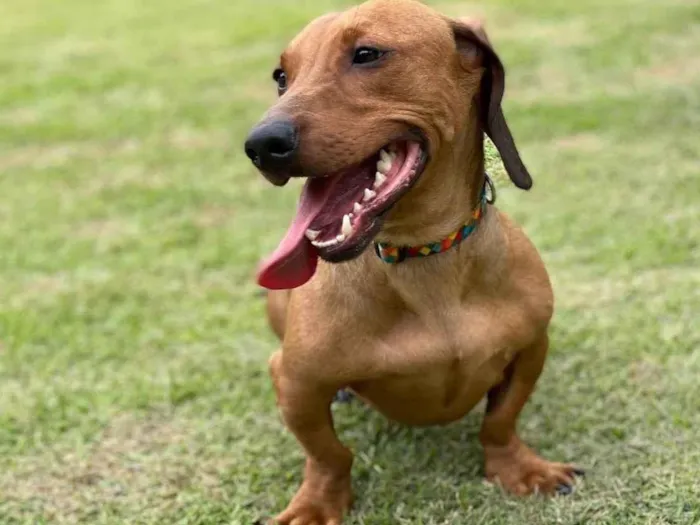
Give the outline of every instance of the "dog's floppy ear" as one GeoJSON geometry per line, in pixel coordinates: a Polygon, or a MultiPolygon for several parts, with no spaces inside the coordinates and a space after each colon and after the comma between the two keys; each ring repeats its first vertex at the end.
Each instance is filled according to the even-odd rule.
{"type": "Polygon", "coordinates": [[[511,133],[504,117],[501,105],[505,87],[505,71],[502,63],[493,49],[483,28],[479,21],[471,19],[450,20],[463,66],[471,69],[483,67],[484,71],[480,87],[481,107],[481,120],[484,132],[488,135],[500,153],[505,168],[510,178],[517,187],[527,190],[532,186],[532,179],[520,157],[511,133]]]}

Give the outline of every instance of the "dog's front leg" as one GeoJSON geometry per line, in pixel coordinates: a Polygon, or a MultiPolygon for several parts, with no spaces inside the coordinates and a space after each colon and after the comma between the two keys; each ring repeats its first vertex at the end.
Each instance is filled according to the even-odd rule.
{"type": "Polygon", "coordinates": [[[521,441],[516,432],[517,418],[531,394],[543,368],[548,348],[548,340],[545,335],[537,344],[520,352],[506,371],[504,381],[489,392],[486,413],[480,434],[480,440],[484,448],[487,479],[498,482],[509,492],[519,495],[524,495],[536,492],[551,494],[569,494],[573,489],[575,476],[584,473],[572,465],[552,462],[543,459],[521,441]]]}
{"type": "Polygon", "coordinates": [[[350,474],[352,463],[352,454],[339,440],[334,430],[330,406],[337,388],[311,384],[306,380],[301,380],[286,372],[283,365],[282,353],[278,351],[270,359],[270,370],[275,386],[280,411],[287,426],[294,434],[305,450],[307,456],[302,485],[286,509],[275,520],[282,525],[339,525],[350,506],[352,498],[350,474]]]}

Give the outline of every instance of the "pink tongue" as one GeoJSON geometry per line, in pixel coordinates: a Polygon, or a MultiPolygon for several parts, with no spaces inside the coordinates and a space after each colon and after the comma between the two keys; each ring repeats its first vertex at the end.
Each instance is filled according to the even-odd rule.
{"type": "Polygon", "coordinates": [[[332,179],[308,179],[303,187],[296,215],[291,224],[285,236],[273,254],[262,263],[258,271],[257,278],[258,284],[269,289],[289,289],[298,287],[306,283],[314,275],[318,260],[318,251],[305,236],[306,231],[314,220],[322,210],[336,181],[332,179]]]}

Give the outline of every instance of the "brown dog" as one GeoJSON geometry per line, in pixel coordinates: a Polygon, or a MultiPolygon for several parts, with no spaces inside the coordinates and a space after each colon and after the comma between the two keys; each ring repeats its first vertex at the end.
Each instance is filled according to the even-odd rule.
{"type": "Polygon", "coordinates": [[[281,98],[246,140],[246,152],[269,180],[281,186],[294,176],[307,177],[295,219],[276,252],[262,265],[258,280],[269,289],[268,310],[272,327],[282,340],[282,349],[271,356],[270,367],[283,419],[305,449],[307,457],[303,484],[277,522],[295,525],[340,523],[351,502],[351,452],[337,439],[329,407],[337,389],[350,387],[361,399],[396,421],[417,425],[444,424],[463,418],[485,395],[489,399],[479,438],[484,447],[486,476],[514,494],[570,492],[578,472],[573,466],[545,461],[519,440],[515,423],[541,372],[548,348],[547,330],[553,307],[552,289],[543,263],[527,237],[503,214],[484,202],[483,132],[489,135],[500,152],[509,176],[518,187],[528,190],[532,181],[518,154],[501,110],[505,71],[479,23],[468,20],[450,20],[414,0],[374,0],[343,13],[326,15],[311,23],[287,48],[275,73],[281,98]]]}

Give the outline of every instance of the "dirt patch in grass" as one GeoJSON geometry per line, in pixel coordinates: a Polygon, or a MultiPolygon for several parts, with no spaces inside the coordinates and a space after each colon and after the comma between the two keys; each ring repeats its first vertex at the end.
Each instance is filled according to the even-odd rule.
{"type": "Polygon", "coordinates": [[[561,137],[554,141],[554,145],[560,149],[577,151],[582,152],[595,152],[599,151],[605,147],[605,142],[602,137],[596,134],[588,133],[581,133],[577,134],[561,137]]]}
{"type": "Polygon", "coordinates": [[[129,139],[112,143],[106,143],[95,141],[58,143],[50,145],[35,145],[18,148],[8,151],[0,160],[0,170],[4,170],[20,168],[40,169],[53,168],[66,165],[69,161],[80,160],[95,160],[116,155],[122,155],[136,152],[140,146],[138,141],[129,139]]]}
{"type": "Polygon", "coordinates": [[[126,231],[135,229],[123,221],[114,219],[108,220],[91,221],[84,224],[77,230],[76,235],[81,238],[93,239],[96,238],[108,238],[112,239],[121,237],[126,231]]]}
{"type": "Polygon", "coordinates": [[[225,462],[215,462],[200,458],[195,461],[195,453],[186,448],[192,442],[186,428],[165,419],[138,419],[132,416],[124,416],[115,420],[92,445],[73,450],[54,451],[43,457],[29,457],[18,460],[12,469],[6,470],[0,475],[0,493],[11,506],[22,508],[31,507],[53,523],[72,523],[97,514],[106,506],[113,508],[128,507],[132,512],[138,509],[161,512],[178,506],[178,493],[192,486],[207,487],[214,493],[219,481],[219,475],[226,466],[225,462]]]}
{"type": "Polygon", "coordinates": [[[231,139],[224,130],[219,130],[214,132],[186,126],[180,126],[168,133],[167,144],[179,150],[200,150],[225,148],[229,146],[231,139]]]}
{"type": "Polygon", "coordinates": [[[641,70],[635,75],[635,79],[642,82],[655,82],[671,86],[688,85],[692,84],[700,78],[700,58],[696,56],[690,56],[683,54],[677,59],[664,62],[641,70]]]}

